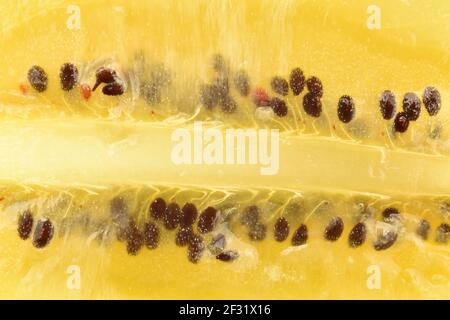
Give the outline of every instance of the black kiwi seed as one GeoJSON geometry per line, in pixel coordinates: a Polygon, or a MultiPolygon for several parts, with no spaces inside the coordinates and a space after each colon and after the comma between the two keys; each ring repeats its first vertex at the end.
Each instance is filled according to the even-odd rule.
{"type": "Polygon", "coordinates": [[[163,221],[164,225],[167,230],[172,230],[176,228],[178,226],[181,215],[181,211],[179,205],[173,202],[168,205],[166,209],[163,217],[163,221]]]}
{"type": "Polygon", "coordinates": [[[177,246],[187,246],[192,236],[194,236],[194,234],[192,228],[193,227],[181,227],[177,232],[175,237],[175,241],[177,246]]]}
{"type": "Polygon", "coordinates": [[[418,97],[415,93],[409,92],[410,93],[406,93],[403,99],[403,109],[409,121],[416,121],[419,117],[421,109],[421,103],[418,97]]]}
{"type": "Polygon", "coordinates": [[[246,71],[242,70],[241,70],[236,73],[236,74],[234,78],[234,84],[236,89],[240,94],[242,96],[248,96],[250,92],[250,84],[249,77],[246,71]]]}
{"type": "Polygon", "coordinates": [[[407,131],[409,125],[409,121],[407,116],[405,112],[398,112],[394,120],[394,128],[396,132],[398,132],[402,133],[406,131],[407,131]]]}
{"type": "Polygon", "coordinates": [[[395,96],[391,91],[387,90],[385,90],[381,95],[379,103],[380,105],[380,109],[383,119],[388,120],[392,119],[394,117],[396,110],[396,101],[395,96]]]}
{"type": "Polygon", "coordinates": [[[305,112],[309,115],[313,117],[319,117],[322,111],[322,104],[319,96],[316,95],[310,92],[309,92],[303,96],[303,108],[305,112]]]}
{"type": "Polygon", "coordinates": [[[374,246],[375,250],[379,251],[388,249],[390,247],[396,242],[397,238],[397,233],[391,230],[389,230],[382,235],[378,237],[378,238],[374,244],[374,246]]]}
{"type": "Polygon", "coordinates": [[[66,91],[69,91],[73,89],[78,81],[78,77],[79,73],[77,68],[74,64],[70,63],[66,63],[61,66],[60,71],[60,76],[61,88],[66,91]]]}
{"type": "Polygon", "coordinates": [[[289,226],[288,222],[285,218],[281,217],[276,221],[276,222],[274,226],[274,237],[276,241],[281,242],[282,242],[287,239],[287,238],[289,234],[289,226]]]}
{"type": "Polygon", "coordinates": [[[137,226],[134,220],[130,220],[129,224],[126,231],[127,251],[129,255],[135,255],[138,253],[142,246],[144,242],[144,238],[141,232],[137,226]]]}
{"type": "Polygon", "coordinates": [[[350,96],[346,95],[344,95],[339,99],[338,106],[338,119],[344,123],[347,123],[351,121],[354,117],[355,113],[355,108],[353,100],[350,96]]]}
{"type": "Polygon", "coordinates": [[[151,204],[149,209],[151,217],[157,220],[163,218],[164,214],[166,210],[166,203],[164,199],[160,198],[156,198],[151,204]]]}
{"type": "Polygon", "coordinates": [[[194,234],[190,239],[188,246],[188,260],[193,263],[197,263],[200,259],[204,250],[204,246],[203,239],[200,235],[194,234]]]}
{"type": "Polygon", "coordinates": [[[317,77],[313,76],[314,77],[310,77],[306,82],[307,89],[312,93],[318,96],[318,97],[322,97],[323,95],[323,87],[321,81],[317,77]]]}
{"type": "Polygon", "coordinates": [[[42,248],[46,246],[51,240],[53,236],[54,232],[54,228],[52,223],[51,222],[48,218],[42,218],[38,220],[33,236],[33,243],[34,247],[38,248],[42,248]]]}
{"type": "Polygon", "coordinates": [[[335,241],[339,239],[342,233],[344,228],[344,224],[342,219],[339,217],[334,217],[329,223],[326,228],[324,233],[325,239],[331,241],[335,241]]]}
{"type": "Polygon", "coordinates": [[[303,90],[305,85],[305,77],[301,69],[300,68],[296,68],[291,71],[289,83],[294,95],[296,96],[300,94],[303,90]]]}
{"type": "Polygon", "coordinates": [[[217,259],[221,261],[227,262],[231,262],[235,260],[239,257],[239,253],[235,251],[229,250],[227,251],[225,251],[217,255],[216,258],[217,259]]]}
{"type": "Polygon", "coordinates": [[[200,89],[200,102],[205,108],[210,109],[214,108],[218,103],[219,101],[219,96],[217,88],[217,86],[207,84],[209,85],[203,85],[200,89]]]}
{"type": "Polygon", "coordinates": [[[149,222],[145,224],[144,229],[143,235],[144,241],[145,244],[148,249],[153,249],[157,248],[159,243],[160,237],[160,232],[158,227],[154,223],[150,222],[149,222]]]}
{"type": "Polygon", "coordinates": [[[28,70],[28,74],[27,74],[29,82],[32,87],[39,92],[42,92],[46,90],[48,85],[48,77],[46,73],[42,67],[35,65],[28,70]]]}
{"type": "Polygon", "coordinates": [[[224,235],[220,233],[216,235],[212,238],[212,239],[208,246],[209,251],[214,255],[218,255],[218,254],[222,253],[226,246],[226,239],[224,235]]]}
{"type": "Polygon", "coordinates": [[[118,96],[124,94],[125,90],[125,88],[123,84],[119,82],[113,82],[115,83],[108,84],[102,88],[103,95],[104,94],[110,96],[118,96]]]}
{"type": "Polygon", "coordinates": [[[255,241],[259,241],[264,240],[266,236],[267,228],[264,224],[260,223],[254,224],[256,225],[251,226],[248,234],[250,239],[255,241]]]}
{"type": "Polygon", "coordinates": [[[110,202],[110,210],[112,218],[112,221],[117,225],[124,225],[128,220],[128,213],[129,215],[128,207],[125,201],[122,197],[118,196],[113,198],[110,202]]]}
{"type": "Polygon", "coordinates": [[[396,219],[398,219],[400,218],[400,214],[397,208],[389,207],[385,209],[384,209],[382,213],[383,219],[386,222],[392,222],[396,219]]]}
{"type": "Polygon", "coordinates": [[[257,224],[259,220],[259,209],[256,205],[252,205],[247,207],[246,207],[240,218],[240,220],[241,224],[247,227],[251,227],[257,224]]]}
{"type": "Polygon", "coordinates": [[[216,209],[212,207],[208,207],[200,214],[198,224],[197,226],[200,233],[204,234],[210,232],[214,229],[216,221],[217,215],[217,211],[216,209]]]}
{"type": "Polygon", "coordinates": [[[349,245],[354,248],[355,248],[361,245],[365,242],[366,236],[366,227],[364,223],[360,222],[355,225],[351,231],[349,235],[349,245]]]}
{"type": "Polygon", "coordinates": [[[228,113],[233,113],[237,108],[237,104],[235,100],[231,96],[227,96],[223,98],[222,98],[220,102],[220,105],[223,112],[228,113]]]}
{"type": "Polygon", "coordinates": [[[198,213],[197,209],[195,205],[191,203],[187,203],[183,206],[182,211],[182,215],[180,221],[180,225],[181,227],[185,227],[192,226],[196,220],[197,218],[198,213]]]}
{"type": "Polygon", "coordinates": [[[32,231],[33,223],[33,216],[30,210],[26,210],[21,214],[19,215],[18,222],[18,229],[19,237],[24,240],[28,239],[32,231]]]}
{"type": "Polygon", "coordinates": [[[446,223],[441,223],[436,230],[436,241],[440,243],[447,243],[450,237],[450,225],[446,223]]]}
{"type": "Polygon", "coordinates": [[[288,112],[288,109],[286,104],[284,100],[280,99],[275,97],[270,100],[269,104],[277,116],[282,117],[286,116],[288,112]]]}
{"type": "Polygon", "coordinates": [[[301,224],[297,230],[295,231],[293,236],[291,242],[293,246],[298,246],[303,245],[307,242],[308,236],[308,232],[307,227],[305,224],[301,224]]]}
{"type": "Polygon", "coordinates": [[[427,111],[428,112],[430,116],[436,116],[439,111],[441,107],[441,98],[440,93],[436,88],[432,87],[426,87],[423,94],[423,102],[427,111]]]}
{"type": "Polygon", "coordinates": [[[428,238],[429,231],[431,227],[428,221],[423,219],[424,220],[421,220],[416,230],[416,234],[424,240],[427,240],[428,238]]]}
{"type": "Polygon", "coordinates": [[[96,82],[91,91],[95,91],[98,86],[103,83],[110,84],[115,82],[117,78],[117,76],[116,71],[110,68],[102,67],[96,71],[96,82]]]}
{"type": "Polygon", "coordinates": [[[289,90],[289,86],[288,81],[283,78],[278,76],[271,78],[271,84],[272,90],[276,93],[284,96],[288,95],[289,90]]]}

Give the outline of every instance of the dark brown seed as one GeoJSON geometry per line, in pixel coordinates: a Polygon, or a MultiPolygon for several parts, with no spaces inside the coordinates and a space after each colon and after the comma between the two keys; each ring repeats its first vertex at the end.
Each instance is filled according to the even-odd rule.
{"type": "Polygon", "coordinates": [[[450,237],[450,225],[446,223],[441,223],[436,230],[436,241],[440,243],[447,243],[450,237]]]}
{"type": "Polygon", "coordinates": [[[251,227],[257,224],[259,220],[259,209],[257,206],[253,205],[251,206],[246,207],[240,218],[240,220],[241,224],[247,227],[251,227]]]}
{"type": "Polygon", "coordinates": [[[256,241],[260,241],[264,239],[265,239],[266,235],[267,229],[265,225],[261,223],[258,223],[250,227],[249,236],[250,239],[256,241]]]}
{"type": "Polygon", "coordinates": [[[428,221],[426,220],[421,220],[416,230],[416,234],[422,238],[423,240],[427,240],[428,238],[429,231],[431,227],[428,221]]]}
{"type": "Polygon", "coordinates": [[[200,259],[203,253],[204,249],[204,247],[203,238],[199,235],[194,234],[191,238],[188,245],[188,257],[189,261],[193,263],[197,263],[200,259]]]}
{"type": "Polygon", "coordinates": [[[125,201],[122,197],[118,196],[113,198],[110,202],[110,209],[112,220],[116,225],[120,225],[123,226],[127,224],[128,222],[128,213],[129,215],[128,207],[125,201]]]}
{"type": "Polygon", "coordinates": [[[48,85],[48,77],[45,71],[40,66],[34,65],[28,71],[28,80],[30,84],[33,88],[39,92],[42,92],[46,90],[48,85]]]}
{"type": "Polygon", "coordinates": [[[217,259],[221,261],[227,262],[231,262],[235,260],[239,257],[239,253],[235,251],[227,250],[229,251],[225,251],[217,255],[216,258],[217,259]]]}
{"type": "Polygon", "coordinates": [[[237,108],[237,104],[235,100],[230,96],[227,96],[222,99],[221,98],[220,104],[222,111],[226,113],[233,113],[237,108]]]}
{"type": "Polygon", "coordinates": [[[418,119],[420,114],[421,108],[421,103],[418,97],[415,93],[410,92],[405,94],[403,101],[403,109],[409,121],[414,121],[418,119]]]}
{"type": "Polygon", "coordinates": [[[96,82],[93,88],[92,87],[92,91],[95,91],[98,86],[103,83],[110,84],[116,81],[117,77],[116,71],[110,68],[102,67],[96,71],[96,82]]]}
{"type": "Polygon", "coordinates": [[[53,236],[54,232],[54,228],[51,222],[48,218],[42,218],[38,220],[33,236],[33,243],[34,247],[38,248],[42,248],[46,246],[51,240],[53,236]]]}
{"type": "Polygon", "coordinates": [[[323,87],[321,82],[318,78],[313,76],[314,77],[310,77],[306,82],[307,89],[312,93],[318,96],[318,97],[322,97],[323,93],[323,87]]]}
{"type": "Polygon", "coordinates": [[[144,242],[144,238],[142,234],[133,220],[130,220],[129,224],[126,231],[127,251],[129,255],[135,255],[138,253],[142,246],[144,242]]]}
{"type": "Polygon", "coordinates": [[[229,95],[229,81],[227,77],[217,77],[214,82],[214,83],[216,90],[218,96],[219,102],[223,102],[229,95]]]}
{"type": "Polygon", "coordinates": [[[436,88],[432,87],[426,87],[423,94],[423,102],[427,111],[428,112],[430,116],[435,116],[440,111],[441,105],[441,98],[440,93],[436,88]]]}
{"type": "Polygon", "coordinates": [[[274,226],[274,237],[276,241],[281,242],[282,242],[287,239],[287,238],[289,234],[289,226],[288,222],[285,218],[281,217],[276,221],[276,222],[274,226]]]}
{"type": "Polygon", "coordinates": [[[294,95],[296,96],[300,94],[303,90],[305,85],[305,78],[303,73],[301,69],[300,68],[296,68],[291,71],[289,83],[294,95]]]}
{"type": "Polygon", "coordinates": [[[121,95],[125,92],[125,88],[123,84],[119,82],[115,82],[104,86],[102,90],[103,94],[110,96],[117,96],[121,95]]]}
{"type": "Polygon", "coordinates": [[[181,227],[185,227],[192,226],[196,220],[197,218],[198,213],[197,209],[195,205],[191,203],[187,203],[183,206],[182,211],[182,215],[180,221],[180,225],[181,227]]]}
{"type": "Polygon", "coordinates": [[[30,210],[26,210],[21,214],[19,215],[18,224],[18,229],[19,237],[24,240],[28,239],[31,233],[33,225],[33,216],[30,210]]]}
{"type": "Polygon", "coordinates": [[[161,198],[156,198],[151,204],[149,209],[150,215],[150,216],[156,220],[163,218],[164,214],[166,210],[166,202],[161,198]]]}
{"type": "Polygon", "coordinates": [[[390,207],[387,208],[382,211],[383,220],[386,222],[392,222],[396,219],[400,219],[400,214],[398,210],[398,209],[390,207]]]}
{"type": "Polygon", "coordinates": [[[150,222],[149,222],[145,224],[143,235],[145,244],[148,249],[153,249],[157,248],[159,243],[160,237],[160,232],[158,227],[154,223],[150,222]]]}
{"type": "Polygon", "coordinates": [[[374,244],[374,246],[375,250],[379,251],[388,249],[390,247],[396,242],[397,238],[397,233],[391,230],[389,230],[382,235],[378,237],[378,238],[374,244]]]}
{"type": "Polygon", "coordinates": [[[335,241],[339,239],[343,231],[344,227],[344,225],[343,220],[339,217],[334,217],[329,223],[326,228],[324,233],[325,239],[331,241],[335,241]]]}
{"type": "Polygon", "coordinates": [[[269,104],[277,116],[282,117],[286,116],[288,112],[288,109],[284,100],[280,99],[275,97],[270,100],[269,104]]]}
{"type": "Polygon", "coordinates": [[[203,85],[200,89],[200,102],[205,108],[210,109],[214,108],[218,103],[219,101],[219,96],[217,87],[214,85],[203,85]]]}
{"type": "Polygon", "coordinates": [[[319,96],[316,95],[310,92],[309,92],[303,96],[303,108],[305,112],[309,115],[313,117],[319,117],[322,111],[322,104],[319,96]]]}
{"type": "Polygon", "coordinates": [[[349,245],[354,248],[355,248],[361,245],[365,242],[366,236],[366,227],[364,223],[360,222],[355,225],[351,231],[349,235],[349,245]]]}
{"type": "Polygon", "coordinates": [[[212,207],[207,207],[201,214],[199,218],[198,224],[197,226],[200,233],[204,234],[210,232],[214,229],[216,221],[217,215],[217,211],[216,209],[212,207]]]}
{"type": "Polygon", "coordinates": [[[170,203],[167,207],[164,214],[163,219],[164,226],[169,230],[173,230],[174,229],[178,226],[181,215],[181,211],[179,205],[176,203],[170,203]]]}
{"type": "Polygon", "coordinates": [[[353,100],[350,96],[346,95],[344,95],[339,99],[338,106],[338,119],[344,123],[347,123],[351,121],[354,117],[355,113],[355,108],[353,100]]]}
{"type": "Polygon", "coordinates": [[[79,75],[77,67],[74,64],[70,63],[66,63],[61,66],[60,73],[60,78],[61,86],[63,90],[68,91],[72,90],[75,86],[78,80],[78,75],[79,75]]]}
{"type": "Polygon", "coordinates": [[[285,96],[288,95],[289,90],[289,86],[288,82],[284,78],[277,76],[272,78],[271,83],[272,90],[278,94],[285,96]]]}
{"type": "Polygon", "coordinates": [[[380,103],[380,109],[383,119],[388,120],[392,119],[394,117],[396,110],[396,101],[395,96],[391,91],[387,90],[385,90],[382,94],[380,98],[379,105],[380,103]]]}
{"type": "Polygon", "coordinates": [[[240,94],[242,96],[248,96],[250,92],[250,84],[249,77],[246,71],[242,70],[241,70],[236,73],[236,74],[234,78],[234,84],[236,88],[236,89],[240,94]]]}
{"type": "Polygon", "coordinates": [[[407,116],[405,112],[400,112],[399,114],[398,112],[394,120],[394,128],[396,132],[400,132],[401,133],[405,132],[408,128],[409,124],[409,121],[407,116]]]}
{"type": "Polygon", "coordinates": [[[222,253],[226,246],[226,239],[224,235],[222,234],[217,234],[217,235],[213,237],[213,238],[208,246],[209,251],[214,255],[218,255],[218,254],[222,253]]]}
{"type": "Polygon", "coordinates": [[[307,242],[308,234],[307,226],[305,224],[301,224],[297,230],[295,231],[291,241],[293,246],[298,246],[303,245],[307,242]]]}
{"type": "Polygon", "coordinates": [[[193,227],[185,227],[179,229],[176,234],[175,241],[177,246],[187,246],[192,236],[194,236],[194,234],[192,228],[193,227]]]}
{"type": "Polygon", "coordinates": [[[152,83],[147,83],[141,87],[141,92],[144,98],[149,105],[156,105],[160,103],[161,103],[161,93],[160,89],[156,84],[152,83]]]}

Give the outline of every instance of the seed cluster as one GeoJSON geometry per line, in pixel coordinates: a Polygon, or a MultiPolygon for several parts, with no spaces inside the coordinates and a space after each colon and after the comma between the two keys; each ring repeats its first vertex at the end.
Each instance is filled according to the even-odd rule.
{"type": "MultiPolygon", "coordinates": [[[[219,105],[224,113],[232,113],[236,111],[238,104],[231,94],[230,89],[230,69],[222,55],[214,55],[212,66],[215,73],[213,81],[209,84],[205,84],[200,87],[200,103],[207,109],[212,109],[219,105]]],[[[250,88],[249,79],[247,74],[244,70],[240,70],[234,75],[233,82],[237,91],[238,91],[242,97],[248,95],[250,88]]]]}
{"type": "MultiPolygon", "coordinates": [[[[396,99],[394,93],[388,90],[387,90],[382,93],[380,100],[380,109],[383,119],[388,120],[392,119],[395,116],[393,124],[393,130],[399,133],[403,133],[407,131],[411,121],[417,121],[421,113],[421,105],[422,103],[419,98],[415,93],[411,92],[406,93],[403,98],[402,105],[403,110],[395,114],[396,110],[396,99]]],[[[425,87],[422,97],[422,100],[429,115],[430,116],[436,116],[440,110],[441,106],[441,99],[440,92],[434,87],[425,87]]]]}
{"type": "MultiPolygon", "coordinates": [[[[218,211],[213,207],[208,207],[199,214],[197,208],[193,203],[187,202],[182,208],[175,202],[171,202],[167,204],[163,198],[155,198],[150,204],[148,211],[148,219],[141,230],[136,222],[129,214],[129,210],[125,200],[121,196],[116,196],[110,202],[110,206],[111,216],[115,226],[118,241],[125,241],[127,250],[130,255],[136,255],[144,245],[149,249],[157,249],[161,238],[161,226],[168,231],[175,231],[175,244],[180,247],[187,247],[188,253],[187,252],[188,260],[194,263],[198,262],[203,254],[205,247],[203,236],[215,230],[218,219],[218,211]],[[195,233],[194,225],[197,220],[198,215],[198,220],[195,233]]],[[[231,251],[224,251],[226,242],[223,234],[217,234],[213,239],[208,247],[213,254],[216,255],[218,260],[225,261],[233,261],[239,256],[237,252],[231,251]]]]}
{"type": "MultiPolygon", "coordinates": [[[[49,244],[53,237],[54,232],[54,228],[52,223],[47,217],[42,217],[37,221],[33,235],[33,241],[32,239],[33,246],[39,249],[43,248],[49,244]]],[[[17,230],[20,238],[26,241],[31,235],[34,222],[33,214],[29,209],[19,215],[18,220],[18,226],[17,230]]]]}
{"type": "MultiPolygon", "coordinates": [[[[106,84],[102,89],[103,94],[113,96],[122,95],[125,91],[125,86],[123,81],[118,76],[115,70],[105,67],[101,67],[96,72],[96,82],[92,88],[86,83],[81,84],[80,89],[81,96],[86,100],[89,100],[93,91],[95,91],[100,84],[106,84]]],[[[59,76],[61,89],[65,91],[70,91],[75,88],[79,81],[79,71],[75,64],[69,62],[63,64],[60,68],[59,76]]],[[[48,78],[47,74],[43,68],[34,64],[28,71],[27,75],[28,81],[35,90],[39,92],[43,92],[47,90],[48,84],[48,78]]],[[[24,89],[21,91],[26,92],[26,88],[21,85],[24,89]]]]}
{"type": "MultiPolygon", "coordinates": [[[[300,95],[306,86],[308,91],[303,97],[302,103],[304,111],[311,117],[320,117],[322,110],[323,85],[319,78],[312,76],[306,79],[303,72],[299,67],[292,69],[287,79],[278,75],[274,76],[270,81],[270,87],[276,96],[271,97],[264,88],[258,87],[252,90],[249,74],[245,70],[241,69],[233,73],[225,58],[217,53],[212,60],[212,68],[215,73],[211,82],[200,87],[200,104],[207,109],[212,109],[219,105],[224,113],[232,113],[237,110],[238,104],[231,91],[232,84],[238,94],[244,98],[250,96],[254,104],[258,107],[270,107],[276,116],[285,117],[288,113],[288,105],[284,99],[291,89],[294,96],[300,95]]],[[[393,120],[393,131],[400,133],[406,132],[411,121],[417,121],[421,113],[421,107],[422,103],[430,116],[436,116],[441,108],[441,95],[437,88],[428,85],[423,92],[421,101],[415,92],[407,92],[404,96],[402,102],[402,110],[398,112],[395,94],[389,90],[382,91],[379,101],[380,112],[384,120],[393,120]]],[[[171,81],[169,72],[162,66],[156,66],[143,78],[139,89],[141,94],[149,105],[161,104],[162,98],[162,90],[169,85],[171,81]]],[[[83,98],[88,101],[97,87],[104,83],[102,90],[104,95],[117,96],[124,94],[126,89],[124,81],[120,79],[115,70],[109,67],[101,67],[96,72],[96,81],[92,89],[89,85],[84,83],[80,85],[80,91],[83,98]]],[[[60,69],[60,80],[61,88],[66,91],[72,90],[79,83],[79,72],[75,64],[69,62],[62,65],[60,69]]],[[[345,124],[351,122],[355,116],[355,104],[353,98],[348,95],[342,95],[338,101],[337,110],[338,119],[345,124]]],[[[30,84],[37,92],[44,92],[48,86],[48,76],[44,69],[37,65],[33,65],[28,71],[28,80],[30,84]]],[[[28,91],[26,86],[21,84],[21,89],[24,94],[28,91]]]]}
{"type": "MultiPolygon", "coordinates": [[[[218,210],[210,205],[199,214],[195,205],[187,201],[182,208],[175,202],[168,203],[162,198],[156,198],[150,204],[148,211],[148,217],[141,228],[136,220],[130,214],[130,210],[125,199],[121,195],[110,200],[110,212],[117,240],[124,242],[129,255],[137,255],[144,246],[151,250],[156,249],[159,245],[161,238],[161,228],[171,231],[175,231],[174,241],[177,246],[187,248],[187,257],[190,262],[195,263],[199,262],[206,248],[218,261],[229,262],[236,260],[240,255],[237,251],[227,249],[227,242],[224,233],[214,233],[211,238],[206,235],[215,231],[218,219],[218,210]],[[205,244],[205,238],[210,239],[209,243],[205,244]]],[[[45,216],[36,221],[33,234],[34,219],[31,210],[26,210],[18,215],[18,234],[21,239],[26,240],[32,235],[32,244],[37,248],[45,248],[51,241],[54,234],[54,224],[45,216]]],[[[394,245],[398,239],[398,234],[395,227],[403,221],[399,210],[394,207],[388,207],[381,211],[382,222],[392,224],[391,228],[379,233],[373,244],[374,249],[378,251],[386,250],[394,245]]],[[[261,221],[260,208],[255,205],[249,205],[239,216],[239,223],[247,229],[249,239],[253,241],[261,241],[266,238],[267,226],[261,221]]],[[[360,247],[366,242],[367,234],[367,226],[362,216],[361,221],[355,224],[348,234],[348,245],[352,248],[360,247]]],[[[335,215],[324,228],[323,236],[325,240],[333,242],[337,241],[341,238],[344,231],[344,223],[341,217],[335,215]]],[[[283,242],[288,239],[290,232],[290,226],[288,220],[284,217],[278,217],[273,226],[274,241],[283,242]]],[[[308,229],[306,224],[302,223],[293,233],[291,239],[291,246],[298,246],[305,245],[308,240],[308,229]]],[[[435,242],[444,244],[448,243],[450,236],[450,226],[446,223],[441,223],[435,230],[435,242]]],[[[423,218],[416,227],[416,235],[424,240],[428,240],[431,224],[423,218]]]]}

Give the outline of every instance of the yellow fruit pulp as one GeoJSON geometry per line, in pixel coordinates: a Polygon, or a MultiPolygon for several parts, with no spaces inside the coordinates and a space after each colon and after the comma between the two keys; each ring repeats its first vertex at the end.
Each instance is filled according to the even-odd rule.
{"type": "Polygon", "coordinates": [[[367,28],[372,1],[166,1],[93,0],[89,1],[66,1],[0,2],[1,53],[0,58],[0,176],[2,180],[0,208],[0,298],[244,298],[450,298],[450,252],[447,244],[436,244],[434,233],[437,226],[448,221],[448,212],[438,206],[450,199],[450,105],[450,1],[376,1],[381,13],[381,29],[367,28]],[[264,214],[269,230],[264,242],[250,242],[244,233],[229,227],[230,247],[242,253],[238,260],[226,264],[206,254],[198,264],[188,262],[185,250],[174,245],[174,232],[164,231],[160,247],[154,251],[143,248],[137,256],[128,255],[122,242],[98,243],[93,233],[78,229],[63,237],[55,236],[48,247],[39,250],[17,236],[17,215],[31,205],[36,217],[52,215],[56,220],[77,215],[76,206],[82,206],[93,219],[107,216],[108,200],[125,190],[136,206],[134,214],[141,220],[146,216],[149,203],[157,194],[180,203],[191,200],[199,206],[235,204],[240,209],[257,201],[275,206],[264,214]],[[288,117],[262,122],[255,118],[255,107],[249,98],[236,97],[239,107],[235,114],[204,110],[198,102],[198,86],[211,80],[211,55],[222,53],[233,70],[244,69],[249,73],[253,88],[259,86],[270,90],[270,78],[277,74],[286,78],[293,67],[301,67],[307,77],[315,75],[324,82],[323,115],[316,120],[303,113],[300,97],[287,96],[288,117]],[[192,130],[193,120],[204,120],[204,127],[281,128],[279,174],[265,177],[256,165],[174,165],[170,157],[174,143],[170,137],[177,127],[192,130]],[[361,202],[372,204],[379,220],[383,207],[399,206],[406,226],[397,244],[385,251],[373,250],[374,231],[363,246],[353,250],[346,241],[354,222],[354,206],[361,202]],[[443,105],[437,117],[430,117],[422,106],[421,116],[403,135],[391,134],[391,122],[382,120],[379,110],[379,94],[387,88],[395,93],[399,110],[404,92],[415,92],[420,96],[428,84],[439,88],[443,105]],[[60,90],[59,69],[64,62],[73,62],[80,68],[80,82],[94,85],[96,68],[111,64],[129,84],[123,97],[108,97],[96,91],[88,102],[82,99],[78,85],[71,93],[60,90]],[[136,91],[136,79],[143,61],[150,66],[163,65],[171,73],[172,84],[159,105],[149,106],[136,91]],[[280,244],[273,239],[272,229],[275,218],[283,213],[284,204],[298,198],[304,208],[289,219],[292,233],[302,221],[311,229],[307,246],[290,247],[290,239],[280,244]],[[44,67],[49,77],[49,88],[41,94],[30,88],[25,95],[18,88],[27,81],[27,70],[34,64],[44,67]],[[346,126],[337,119],[336,107],[339,96],[350,94],[356,103],[356,119],[346,126]],[[335,243],[323,240],[323,231],[329,217],[339,215],[345,220],[344,235],[335,243]],[[414,232],[418,222],[425,217],[432,225],[429,241],[421,241],[414,232]],[[67,285],[71,266],[80,266],[81,286],[78,290],[67,285]],[[380,288],[371,287],[374,269],[380,271],[380,288]],[[315,208],[325,201],[334,205],[321,214],[315,208]],[[440,139],[430,139],[430,131],[440,128],[440,139]],[[80,29],[76,28],[76,15],[79,9],[80,29]]]}

